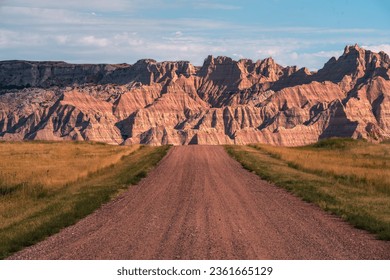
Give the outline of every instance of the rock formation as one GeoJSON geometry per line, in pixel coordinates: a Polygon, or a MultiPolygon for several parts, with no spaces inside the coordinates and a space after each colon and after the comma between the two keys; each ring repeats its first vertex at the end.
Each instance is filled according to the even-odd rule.
{"type": "Polygon", "coordinates": [[[338,59],[332,58],[317,72],[310,72],[307,68],[283,67],[270,58],[254,62],[247,59],[235,61],[227,57],[207,57],[202,67],[196,67],[185,61],[171,62],[157,62],[151,59],[141,60],[134,64],[104,65],[69,64],[61,62],[0,61],[0,139],[5,140],[37,139],[42,140],[83,140],[98,141],[114,144],[126,144],[141,143],[154,145],[169,144],[179,145],[188,144],[245,144],[258,142],[290,146],[306,145],[327,137],[349,137],[380,141],[390,138],[390,58],[385,52],[375,53],[356,46],[346,46],[343,54],[338,59]]]}

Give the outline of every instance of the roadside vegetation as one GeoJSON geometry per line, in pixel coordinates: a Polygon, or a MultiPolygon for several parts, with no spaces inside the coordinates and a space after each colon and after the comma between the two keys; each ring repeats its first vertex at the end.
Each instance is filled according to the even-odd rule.
{"type": "Polygon", "coordinates": [[[0,154],[2,159],[0,163],[0,259],[4,258],[24,247],[32,245],[65,227],[71,225],[92,212],[121,192],[147,175],[148,171],[160,161],[168,151],[168,146],[157,147],[145,146],[112,146],[98,143],[68,142],[30,142],[8,143],[0,143],[0,154]]]}
{"type": "Polygon", "coordinates": [[[328,139],[309,146],[290,148],[265,145],[235,146],[225,146],[228,153],[242,164],[244,168],[254,172],[262,178],[288,190],[306,201],[315,203],[323,209],[331,213],[338,215],[358,228],[364,229],[376,234],[378,238],[390,241],[390,143],[375,144],[349,139],[328,139]]]}

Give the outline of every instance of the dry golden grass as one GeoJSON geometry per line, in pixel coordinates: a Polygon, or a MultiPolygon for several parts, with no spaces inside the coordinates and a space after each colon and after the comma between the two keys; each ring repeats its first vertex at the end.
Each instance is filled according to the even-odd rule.
{"type": "Polygon", "coordinates": [[[377,234],[380,239],[390,240],[390,144],[373,144],[362,141],[354,141],[350,139],[329,139],[310,146],[291,148],[257,144],[250,147],[246,146],[227,146],[228,152],[246,168],[257,173],[261,177],[289,190],[306,200],[315,203],[325,210],[337,214],[359,228],[365,229],[377,234]]]}
{"type": "Polygon", "coordinates": [[[341,149],[323,149],[315,148],[310,146],[306,147],[296,148],[279,147],[264,145],[256,145],[256,146],[273,155],[303,170],[318,173],[332,175],[338,178],[348,180],[350,178],[351,182],[360,183],[364,183],[365,190],[376,189],[385,193],[390,194],[390,144],[372,144],[364,142],[357,142],[341,149]]]}
{"type": "Polygon", "coordinates": [[[0,152],[2,159],[0,166],[1,172],[0,181],[0,259],[22,248],[33,244],[86,216],[118,194],[145,177],[148,171],[155,166],[168,150],[168,146],[157,147],[141,146],[113,146],[95,143],[53,142],[20,142],[16,143],[0,143],[0,152]]]}
{"type": "Polygon", "coordinates": [[[102,169],[119,162],[121,158],[139,149],[139,145],[129,146],[113,146],[95,143],[75,142],[2,142],[0,145],[0,187],[3,193],[8,190],[11,192],[14,191],[16,195],[0,195],[0,228],[3,228],[17,221],[22,220],[31,215],[32,212],[36,212],[47,207],[39,200],[33,199],[40,196],[45,195],[49,192],[57,190],[71,183],[86,177],[102,169]]]}
{"type": "Polygon", "coordinates": [[[101,169],[116,163],[124,156],[133,152],[140,147],[136,145],[132,146],[113,146],[95,143],[71,142],[2,142],[0,145],[0,185],[8,186],[20,184],[37,185],[41,185],[44,187],[60,187],[68,183],[75,181],[101,169]]]}

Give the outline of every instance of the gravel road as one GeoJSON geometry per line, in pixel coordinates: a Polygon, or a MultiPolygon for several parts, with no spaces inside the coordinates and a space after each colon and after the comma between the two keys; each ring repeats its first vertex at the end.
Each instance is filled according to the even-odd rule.
{"type": "Polygon", "coordinates": [[[335,216],[327,214],[315,206],[304,202],[282,189],[263,181],[253,174],[245,170],[219,146],[179,146],[171,149],[168,154],[152,172],[136,186],[132,186],[124,193],[89,216],[40,243],[14,254],[10,259],[390,259],[390,242],[375,240],[374,236],[352,227],[335,216]]]}

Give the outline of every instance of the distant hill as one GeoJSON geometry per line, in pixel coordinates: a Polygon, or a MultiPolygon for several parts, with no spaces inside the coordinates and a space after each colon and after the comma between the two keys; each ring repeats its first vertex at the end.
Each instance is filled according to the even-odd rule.
{"type": "Polygon", "coordinates": [[[310,144],[324,138],[337,137],[363,138],[375,141],[390,139],[390,58],[385,52],[375,53],[356,46],[346,46],[343,54],[337,59],[333,57],[317,72],[310,72],[307,68],[283,67],[270,58],[254,62],[247,59],[236,61],[228,57],[207,57],[202,67],[196,67],[185,61],[169,62],[157,62],[151,59],[141,60],[132,65],[126,64],[71,64],[60,62],[0,61],[0,140],[38,139],[43,140],[87,140],[118,144],[142,143],[155,145],[168,144],[245,144],[257,142],[291,146],[310,144]]]}

